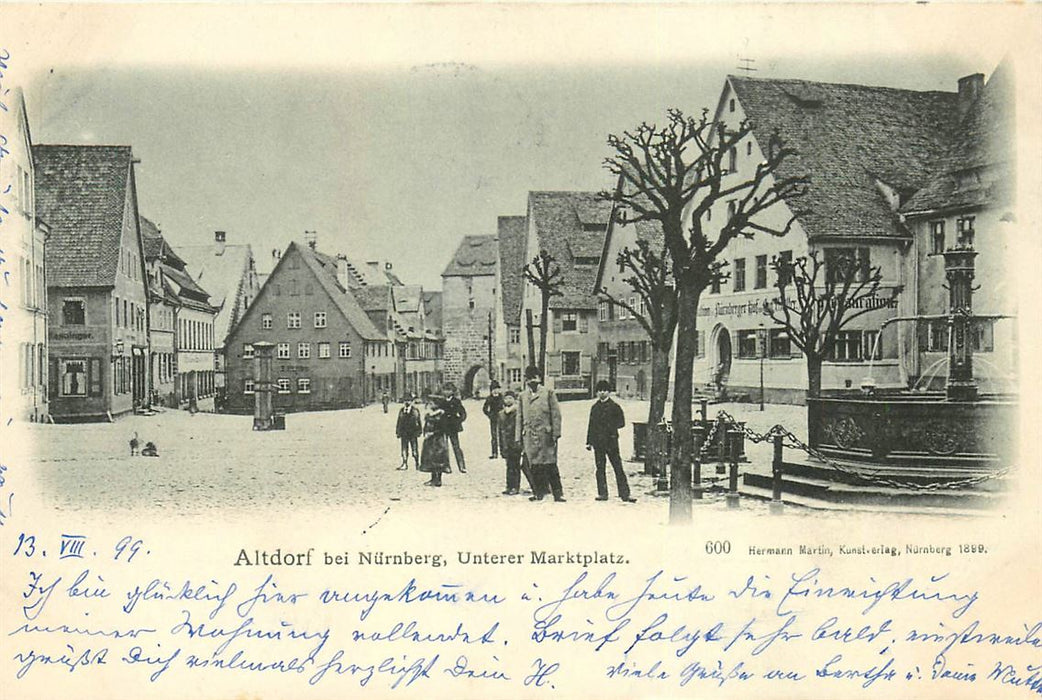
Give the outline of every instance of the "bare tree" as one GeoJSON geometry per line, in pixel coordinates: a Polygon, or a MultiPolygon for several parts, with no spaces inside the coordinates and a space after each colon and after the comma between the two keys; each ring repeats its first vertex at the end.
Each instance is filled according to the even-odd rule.
{"type": "Polygon", "coordinates": [[[660,425],[663,421],[669,384],[669,358],[673,337],[677,323],[677,292],[673,281],[668,252],[664,247],[654,246],[648,240],[638,239],[635,248],[625,247],[618,254],[616,262],[623,274],[629,274],[623,280],[642,302],[635,307],[624,298],[615,297],[603,286],[599,291],[599,296],[614,306],[625,310],[638,322],[650,339],[651,355],[651,392],[648,419],[648,430],[645,454],[645,474],[658,474],[665,467],[664,450],[664,436],[660,425]]]}
{"type": "Polygon", "coordinates": [[[550,298],[556,296],[563,296],[561,289],[564,282],[562,270],[552,255],[546,249],[542,249],[523,269],[524,277],[539,290],[541,298],[540,331],[540,344],[538,366],[541,377],[545,379],[547,335],[548,331],[548,311],[550,298]]]}
{"type": "Polygon", "coordinates": [[[838,253],[831,261],[820,258],[817,250],[790,261],[775,256],[770,264],[776,273],[777,297],[770,303],[764,303],[764,313],[787,331],[791,343],[801,350],[806,360],[808,379],[808,397],[820,396],[822,365],[824,359],[833,353],[840,332],[853,320],[895,302],[901,288],[895,287],[890,298],[881,300],[877,296],[882,280],[881,267],[871,267],[855,253],[838,253]]]}
{"type": "Polygon", "coordinates": [[[622,181],[613,196],[629,221],[655,221],[661,226],[676,288],[678,317],[672,419],[675,437],[671,452],[671,477],[670,522],[691,520],[691,470],[693,450],[690,431],[693,365],[697,351],[697,311],[702,292],[722,273],[719,258],[732,240],[739,236],[751,238],[758,233],[780,236],[788,233],[798,212],[794,211],[780,227],[762,221],[760,215],[778,203],[802,194],[807,180],[804,176],[783,176],[778,169],[793,152],[775,135],[765,144],[764,157],[750,176],[729,175],[723,161],[751,132],[751,124],[745,120],[732,129],[703,113],[699,119],[686,116],[678,109],[670,109],[664,127],[643,123],[634,130],[607,137],[613,154],[605,160],[605,167],[622,181]],[[728,215],[723,225],[711,229],[705,225],[706,212],[722,201],[728,201],[728,215]]]}

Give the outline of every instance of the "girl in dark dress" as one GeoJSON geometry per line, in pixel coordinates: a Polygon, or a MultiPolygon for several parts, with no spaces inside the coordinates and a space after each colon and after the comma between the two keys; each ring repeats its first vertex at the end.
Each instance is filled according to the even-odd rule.
{"type": "Polygon", "coordinates": [[[424,437],[419,466],[419,471],[431,473],[431,478],[425,485],[440,487],[442,483],[442,473],[450,473],[448,442],[445,431],[444,416],[445,412],[442,397],[435,395],[431,395],[427,413],[424,423],[424,437]]]}

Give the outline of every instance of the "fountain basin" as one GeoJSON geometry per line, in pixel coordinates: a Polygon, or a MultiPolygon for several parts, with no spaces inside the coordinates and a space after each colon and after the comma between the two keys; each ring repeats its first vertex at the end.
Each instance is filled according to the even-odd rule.
{"type": "Polygon", "coordinates": [[[829,394],[807,400],[810,431],[809,445],[831,458],[882,468],[887,472],[928,477],[957,475],[961,472],[979,473],[998,470],[1012,465],[1016,447],[1015,431],[1018,408],[1016,397],[1008,395],[981,396],[972,401],[949,401],[942,392],[923,393],[895,390],[866,394],[859,392],[829,394]]]}

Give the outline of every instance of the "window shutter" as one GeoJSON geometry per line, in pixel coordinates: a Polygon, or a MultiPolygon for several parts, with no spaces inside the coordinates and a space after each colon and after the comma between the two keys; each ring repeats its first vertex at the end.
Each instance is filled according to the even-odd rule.
{"type": "Polygon", "coordinates": [[[580,312],[579,317],[579,329],[581,333],[585,333],[589,332],[589,315],[584,312],[580,312]]]}
{"type": "Polygon", "coordinates": [[[559,314],[555,314],[553,321],[553,332],[558,334],[562,332],[563,328],[562,324],[562,320],[559,314]]]}
{"type": "Polygon", "coordinates": [[[581,353],[580,358],[580,374],[585,375],[590,374],[591,370],[591,357],[585,353],[581,353]]]}
{"type": "Polygon", "coordinates": [[[88,374],[89,396],[100,396],[102,392],[101,385],[101,371],[100,360],[97,358],[90,358],[88,364],[88,374]]]}
{"type": "Polygon", "coordinates": [[[920,352],[924,352],[928,350],[929,344],[929,328],[930,322],[919,320],[916,324],[918,343],[918,348],[920,352]]]}

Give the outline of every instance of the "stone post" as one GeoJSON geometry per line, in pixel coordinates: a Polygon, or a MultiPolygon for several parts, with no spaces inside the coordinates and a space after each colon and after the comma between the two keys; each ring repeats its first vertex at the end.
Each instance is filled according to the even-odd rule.
{"type": "Polygon", "coordinates": [[[957,246],[944,252],[946,277],[949,291],[949,311],[948,315],[949,337],[948,347],[949,365],[946,394],[948,400],[971,401],[977,398],[977,386],[974,378],[972,365],[974,322],[972,316],[972,284],[974,277],[976,251],[969,247],[957,246]]]}
{"type": "Polygon", "coordinates": [[[262,341],[253,344],[255,356],[254,365],[254,379],[255,405],[253,430],[270,430],[273,425],[272,417],[273,413],[272,395],[274,388],[272,380],[273,343],[262,341]]]}

